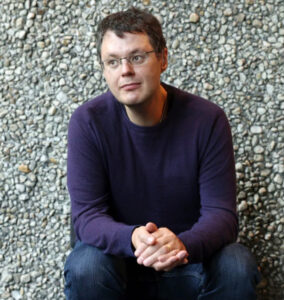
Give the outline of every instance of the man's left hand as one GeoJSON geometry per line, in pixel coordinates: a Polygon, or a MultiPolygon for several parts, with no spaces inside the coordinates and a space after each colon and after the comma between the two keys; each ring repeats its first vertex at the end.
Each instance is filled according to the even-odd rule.
{"type": "Polygon", "coordinates": [[[175,267],[179,265],[188,263],[187,259],[188,255],[187,251],[184,245],[180,239],[171,231],[167,228],[159,228],[154,232],[152,234],[156,241],[154,245],[150,245],[145,249],[136,249],[135,254],[137,257],[137,261],[138,263],[148,267],[153,267],[157,271],[168,271],[175,267]]]}

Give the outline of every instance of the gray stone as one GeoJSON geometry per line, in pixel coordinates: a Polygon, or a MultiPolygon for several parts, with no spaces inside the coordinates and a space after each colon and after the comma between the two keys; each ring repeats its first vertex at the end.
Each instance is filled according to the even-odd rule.
{"type": "Polygon", "coordinates": [[[16,37],[21,40],[25,39],[26,37],[27,32],[25,30],[21,30],[17,32],[16,37]]]}
{"type": "Polygon", "coordinates": [[[276,182],[276,183],[281,185],[283,182],[283,176],[279,174],[275,174],[277,175],[274,177],[274,182],[276,182]]]}
{"type": "Polygon", "coordinates": [[[224,11],[224,15],[227,16],[232,16],[233,13],[231,8],[226,8],[224,11]]]}
{"type": "Polygon", "coordinates": [[[253,19],[252,25],[256,27],[261,28],[262,26],[262,22],[259,20],[255,19],[254,21],[253,19]]]}
{"type": "Polygon", "coordinates": [[[268,84],[267,84],[266,88],[267,92],[269,95],[273,95],[274,89],[274,87],[272,85],[268,84]]]}
{"type": "Polygon", "coordinates": [[[245,200],[241,201],[241,202],[238,207],[239,211],[244,211],[248,209],[248,205],[246,201],[245,200]]]}
{"type": "Polygon", "coordinates": [[[253,125],[251,128],[251,132],[254,134],[259,134],[263,132],[263,130],[261,126],[253,125]]]}
{"type": "Polygon", "coordinates": [[[3,269],[5,270],[2,270],[1,278],[1,282],[4,283],[8,283],[12,281],[13,280],[13,276],[7,269],[3,269]]]}
{"type": "Polygon", "coordinates": [[[11,297],[12,295],[13,299],[17,300],[22,299],[22,294],[21,296],[20,291],[16,290],[13,290],[11,293],[11,297]]]}
{"type": "Polygon", "coordinates": [[[56,96],[56,98],[58,101],[65,102],[69,99],[68,98],[66,94],[64,92],[60,91],[56,96]]]}
{"type": "Polygon", "coordinates": [[[259,146],[254,147],[254,152],[258,154],[260,154],[264,152],[264,148],[263,147],[258,145],[259,146]]]}
{"type": "Polygon", "coordinates": [[[22,193],[25,192],[25,185],[21,184],[16,184],[16,189],[20,192],[22,193]]]}
{"type": "Polygon", "coordinates": [[[27,194],[21,194],[20,196],[19,194],[19,199],[20,201],[24,201],[29,200],[29,195],[27,194]]]}
{"type": "Polygon", "coordinates": [[[21,283],[29,283],[31,280],[31,276],[29,274],[26,274],[22,275],[20,279],[21,283]]]}

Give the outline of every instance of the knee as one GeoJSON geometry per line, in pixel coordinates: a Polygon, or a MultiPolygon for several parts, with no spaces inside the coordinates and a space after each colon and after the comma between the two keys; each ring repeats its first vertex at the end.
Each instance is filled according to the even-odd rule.
{"type": "Polygon", "coordinates": [[[109,274],[113,274],[119,272],[123,272],[123,264],[120,259],[110,255],[105,254],[99,249],[80,242],[78,242],[75,247],[66,260],[64,272],[66,278],[68,277],[69,281],[83,282],[91,282],[98,283],[102,281],[105,281],[109,274]]]}
{"type": "Polygon", "coordinates": [[[212,264],[216,275],[219,274],[222,278],[231,282],[248,283],[248,282],[256,284],[260,281],[260,275],[258,271],[256,262],[252,254],[249,249],[242,245],[237,243],[226,246],[215,255],[217,256],[212,259],[212,264]]]}
{"type": "Polygon", "coordinates": [[[97,253],[96,248],[92,248],[89,246],[82,243],[77,243],[75,247],[68,257],[65,264],[65,270],[64,268],[65,277],[72,281],[82,281],[88,278],[93,278],[96,271],[96,262],[97,258],[95,257],[100,253],[97,253]]]}

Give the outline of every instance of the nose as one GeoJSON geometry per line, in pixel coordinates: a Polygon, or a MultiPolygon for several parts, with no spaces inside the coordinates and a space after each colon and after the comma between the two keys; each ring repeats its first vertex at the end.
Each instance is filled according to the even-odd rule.
{"type": "Polygon", "coordinates": [[[127,76],[134,75],[134,69],[131,63],[125,58],[121,60],[121,71],[123,76],[127,76]]]}

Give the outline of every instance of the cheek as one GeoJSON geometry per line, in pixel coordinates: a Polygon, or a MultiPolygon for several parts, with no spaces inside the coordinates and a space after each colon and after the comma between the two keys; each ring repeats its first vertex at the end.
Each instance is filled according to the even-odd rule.
{"type": "Polygon", "coordinates": [[[103,75],[106,82],[109,87],[114,87],[115,79],[115,77],[113,76],[108,75],[110,74],[106,74],[104,71],[103,75]]]}

